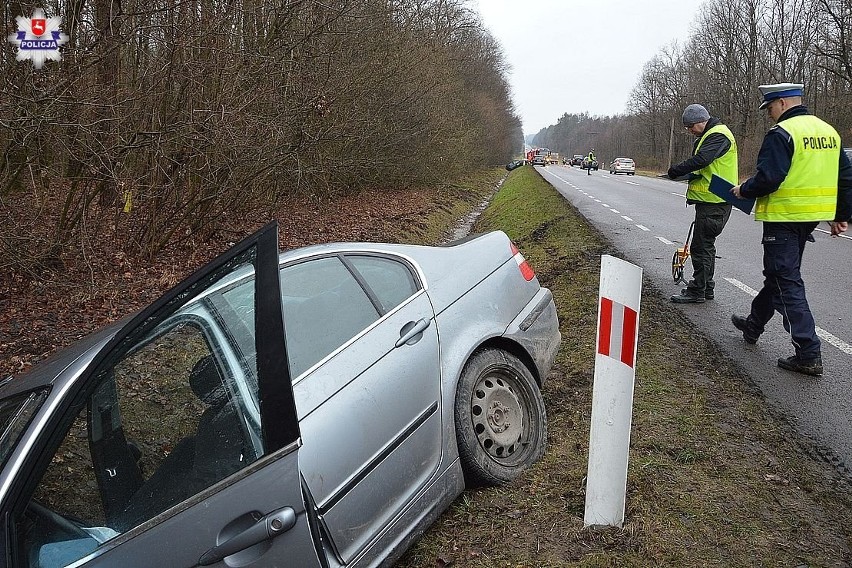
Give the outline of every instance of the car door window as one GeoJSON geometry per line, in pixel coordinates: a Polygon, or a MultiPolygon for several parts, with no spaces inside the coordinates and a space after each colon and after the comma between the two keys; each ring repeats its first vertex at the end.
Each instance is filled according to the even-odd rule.
{"type": "Polygon", "coordinates": [[[338,257],[325,257],[302,262],[282,268],[280,274],[282,297],[282,306],[285,324],[286,342],[291,374],[294,379],[361,332],[378,319],[379,312],[355,278],[338,257]]]}
{"type": "Polygon", "coordinates": [[[353,255],[347,258],[368,284],[381,303],[384,312],[388,312],[414,294],[420,288],[411,270],[405,263],[385,257],[353,255]]]}
{"type": "Polygon", "coordinates": [[[0,469],[5,464],[17,441],[47,396],[47,390],[43,389],[32,393],[23,393],[12,397],[0,403],[0,469]]]}
{"type": "MultiPolygon", "coordinates": [[[[233,339],[231,328],[238,326],[241,334],[255,327],[246,324],[245,315],[218,310],[209,294],[188,303],[154,329],[133,340],[99,370],[94,387],[82,402],[24,512],[16,523],[19,556],[24,566],[63,566],[87,555],[105,542],[152,519],[246,467],[264,453],[259,418],[255,352],[245,353],[233,339]]],[[[251,278],[241,288],[242,297],[253,294],[254,282],[251,278]]]]}

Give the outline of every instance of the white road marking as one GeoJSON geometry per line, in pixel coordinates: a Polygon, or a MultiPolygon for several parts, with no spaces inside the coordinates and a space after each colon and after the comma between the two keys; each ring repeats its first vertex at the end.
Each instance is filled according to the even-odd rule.
{"type": "MultiPolygon", "coordinates": [[[[852,355],[852,346],[825,330],[817,326],[815,329],[818,336],[825,341],[847,354],[852,355]]],[[[726,277],[725,280],[742,290],[752,297],[756,296],[758,292],[752,288],[735,279],[726,277]]]]}
{"type": "Polygon", "coordinates": [[[676,196],[685,198],[686,196],[685,194],[681,194],[676,192],[670,192],[673,193],[671,194],[676,196]]]}
{"type": "Polygon", "coordinates": [[[827,331],[817,326],[816,328],[816,332],[819,337],[828,343],[836,347],[847,354],[852,355],[852,345],[846,343],[827,331]]]}
{"type": "Polygon", "coordinates": [[[649,231],[651,230],[646,227],[642,225],[638,224],[636,226],[642,230],[645,231],[649,231]]]}
{"type": "Polygon", "coordinates": [[[623,216],[621,217],[627,221],[633,221],[633,219],[625,215],[621,215],[623,216]]]}
{"type": "Polygon", "coordinates": [[[609,208],[610,206],[608,204],[604,203],[602,203],[602,206],[609,208]]]}
{"type": "Polygon", "coordinates": [[[736,287],[740,289],[752,297],[756,296],[758,292],[738,280],[731,278],[725,277],[724,279],[736,287]]]}
{"type": "Polygon", "coordinates": [[[667,245],[674,245],[674,243],[673,242],[668,240],[663,237],[659,236],[655,237],[660,241],[667,245]]]}
{"type": "Polygon", "coordinates": [[[617,210],[613,208],[610,209],[613,213],[620,214],[620,211],[617,210]]]}
{"type": "Polygon", "coordinates": [[[637,182],[636,182],[624,180],[624,184],[625,183],[638,186],[641,185],[637,182]]]}
{"type": "Polygon", "coordinates": [[[601,203],[601,200],[597,199],[593,197],[593,198],[597,203],[601,203]]]}

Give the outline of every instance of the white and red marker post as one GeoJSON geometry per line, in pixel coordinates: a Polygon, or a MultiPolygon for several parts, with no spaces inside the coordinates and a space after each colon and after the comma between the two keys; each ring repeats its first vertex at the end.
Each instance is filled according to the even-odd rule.
{"type": "Polygon", "coordinates": [[[592,406],[584,526],[622,526],[624,519],[629,445],[632,419],[632,407],[643,269],[628,262],[605,254],[601,263],[598,324],[592,406]]]}

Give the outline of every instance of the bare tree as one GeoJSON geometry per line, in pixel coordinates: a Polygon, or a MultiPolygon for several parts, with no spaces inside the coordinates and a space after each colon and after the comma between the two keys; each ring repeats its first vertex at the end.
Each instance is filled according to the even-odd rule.
{"type": "MultiPolygon", "coordinates": [[[[11,48],[3,51],[0,91],[0,198],[0,215],[18,222],[4,225],[2,261],[20,268],[31,262],[55,263],[105,239],[127,253],[150,256],[199,232],[215,231],[222,216],[265,214],[290,196],[333,195],[369,186],[395,187],[426,185],[464,173],[472,166],[507,161],[518,148],[520,123],[512,106],[503,55],[464,0],[162,0],[51,0],[44,9],[63,16],[63,29],[72,38],[62,52],[63,61],[37,73],[13,59],[11,48]],[[20,214],[21,203],[40,203],[40,207],[20,214]]],[[[18,1],[6,5],[6,12],[25,14],[30,7],[18,1]]]]}

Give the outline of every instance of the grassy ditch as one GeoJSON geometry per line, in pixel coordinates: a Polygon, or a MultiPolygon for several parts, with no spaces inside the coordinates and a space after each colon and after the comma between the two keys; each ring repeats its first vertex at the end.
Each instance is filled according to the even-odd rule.
{"type": "Polygon", "coordinates": [[[852,499],[849,487],[828,464],[812,459],[786,425],[773,416],[743,373],[728,362],[709,340],[692,332],[687,320],[646,280],[643,290],[625,526],[621,529],[587,530],[582,527],[593,372],[600,254],[616,254],[611,245],[529,166],[513,170],[473,230],[503,229],[515,241],[536,270],[540,281],[554,292],[564,340],[556,364],[544,387],[551,439],[544,459],[507,487],[467,490],[397,565],[403,568],[427,567],[694,566],[849,566],[852,561],[852,527],[849,523],[852,499]]]}

